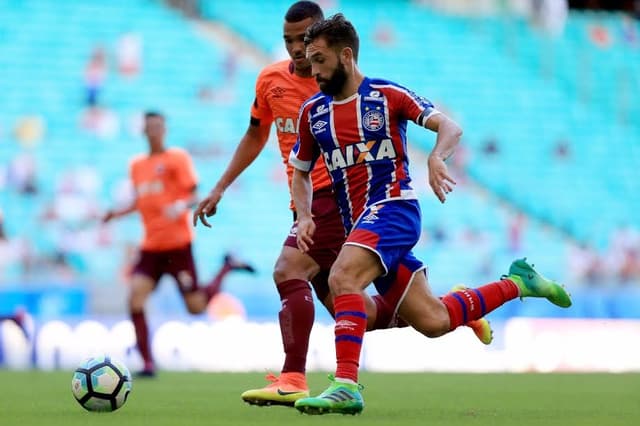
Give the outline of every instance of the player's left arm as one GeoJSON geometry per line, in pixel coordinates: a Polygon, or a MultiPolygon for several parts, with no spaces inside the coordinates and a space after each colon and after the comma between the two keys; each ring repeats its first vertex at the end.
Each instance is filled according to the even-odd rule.
{"type": "Polygon", "coordinates": [[[396,90],[389,91],[390,102],[399,108],[400,118],[412,120],[417,124],[437,133],[436,143],[428,158],[428,168],[429,184],[440,202],[445,203],[446,195],[451,192],[456,182],[449,174],[445,162],[453,153],[460,140],[463,131],[454,121],[441,112],[427,99],[401,86],[396,86],[396,90]]]}
{"type": "Polygon", "coordinates": [[[428,165],[429,185],[442,204],[446,201],[446,194],[451,192],[456,182],[449,174],[445,161],[453,154],[460,141],[462,130],[458,124],[444,114],[438,112],[429,116],[424,125],[427,129],[437,132],[436,143],[428,158],[428,165]]]}
{"type": "Polygon", "coordinates": [[[456,182],[449,174],[445,162],[453,153],[460,140],[462,133],[461,127],[443,113],[437,110],[431,101],[401,86],[396,86],[396,90],[389,92],[390,102],[398,106],[401,118],[411,120],[417,124],[437,133],[436,143],[428,159],[428,167],[429,183],[434,193],[443,204],[446,199],[446,194],[451,192],[456,182]]]}

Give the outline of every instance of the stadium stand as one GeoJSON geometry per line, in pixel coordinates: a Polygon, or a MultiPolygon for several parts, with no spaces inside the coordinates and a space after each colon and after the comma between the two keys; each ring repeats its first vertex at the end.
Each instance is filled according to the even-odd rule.
{"type": "MultiPolygon", "coordinates": [[[[361,68],[369,75],[393,79],[427,96],[458,120],[465,130],[464,153],[456,159],[456,172],[462,184],[442,206],[427,189],[421,152],[415,152],[412,168],[424,211],[424,237],[416,251],[430,266],[430,279],[439,294],[459,283],[472,284],[497,278],[514,257],[525,255],[571,287],[578,301],[575,309],[560,313],[535,304],[511,304],[496,315],[638,317],[615,292],[619,280],[612,271],[592,282],[570,268],[576,248],[588,245],[606,265],[614,235],[625,226],[637,233],[640,223],[640,184],[636,165],[640,163],[640,126],[634,118],[640,112],[638,43],[622,42],[626,22],[618,15],[571,13],[564,37],[553,40],[544,38],[521,19],[449,17],[413,3],[386,0],[373,9],[362,2],[345,2],[339,8],[354,22],[362,38],[361,68]],[[594,46],[590,30],[602,24],[613,37],[606,47],[594,46]],[[557,156],[559,143],[567,150],[557,156]]],[[[19,287],[85,289],[89,293],[122,286],[127,247],[135,243],[141,231],[135,218],[103,229],[96,223],[97,213],[126,193],[123,182],[129,157],[145,148],[135,124],[144,109],[159,109],[169,116],[169,142],[193,152],[204,192],[218,177],[246,127],[258,64],[234,53],[234,47],[215,40],[174,10],[147,0],[62,2],[28,0],[0,3],[0,88],[4,100],[0,105],[0,200],[7,234],[29,242],[36,267],[15,261],[3,266],[0,288],[12,291],[19,287]],[[85,101],[83,75],[87,61],[98,45],[107,51],[108,72],[98,98],[102,127],[88,129],[82,126],[95,111],[85,101]],[[116,62],[120,39],[130,33],[141,39],[141,68],[133,77],[120,74],[116,62]],[[35,165],[35,193],[25,193],[17,184],[32,160],[35,165]],[[29,131],[16,133],[17,124],[36,116],[43,126],[27,120],[29,131]]],[[[227,249],[237,252],[257,263],[260,278],[232,277],[228,290],[244,302],[250,317],[273,317],[279,304],[271,283],[271,268],[290,222],[288,197],[277,148],[273,142],[228,194],[211,230],[197,229],[196,253],[202,277],[212,272],[227,249]]],[[[283,57],[281,37],[282,13],[291,2],[224,2],[203,0],[200,7],[204,17],[235,32],[274,58],[283,57]]],[[[416,151],[428,151],[434,137],[413,125],[408,134],[416,151]]],[[[630,278],[637,291],[640,277],[630,278]]]]}

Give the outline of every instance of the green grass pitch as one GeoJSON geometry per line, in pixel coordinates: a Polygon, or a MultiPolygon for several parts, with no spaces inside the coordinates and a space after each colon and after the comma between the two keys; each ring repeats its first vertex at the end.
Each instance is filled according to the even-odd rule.
{"type": "MultiPolygon", "coordinates": [[[[265,384],[262,373],[221,374],[161,372],[156,379],[135,379],[129,401],[117,413],[88,413],[74,400],[70,390],[71,372],[13,372],[0,370],[0,424],[4,426],[72,426],[77,425],[170,426],[293,425],[399,425],[442,426],[471,425],[483,426],[576,425],[585,426],[640,425],[640,374],[439,374],[417,373],[397,374],[363,373],[360,380],[364,385],[365,410],[361,416],[326,415],[322,416],[305,416],[288,407],[252,407],[243,403],[239,396],[242,391],[265,384]]],[[[309,381],[313,394],[320,392],[328,385],[326,374],[309,374],[309,381]]]]}

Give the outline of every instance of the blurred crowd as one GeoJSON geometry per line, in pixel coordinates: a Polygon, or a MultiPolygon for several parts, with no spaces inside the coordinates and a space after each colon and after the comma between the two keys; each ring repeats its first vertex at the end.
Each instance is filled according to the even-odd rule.
{"type": "MultiPolygon", "coordinates": [[[[99,170],[88,163],[65,171],[55,176],[43,176],[41,162],[47,160],[36,155],[40,144],[47,140],[47,122],[44,116],[29,114],[19,118],[13,123],[1,123],[11,128],[0,128],[0,144],[20,144],[20,150],[0,162],[0,192],[5,192],[20,204],[20,215],[10,215],[0,209],[0,281],[36,279],[45,276],[54,276],[59,281],[72,281],[94,275],[90,260],[106,248],[118,247],[120,253],[128,253],[130,241],[119,240],[112,229],[98,223],[102,208],[108,201],[123,205],[131,199],[132,193],[123,167],[122,179],[106,189],[99,170]],[[45,193],[40,186],[43,179],[54,181],[53,193],[45,193]],[[110,200],[103,200],[105,194],[109,194],[110,200]],[[35,245],[36,235],[40,245],[35,245]]],[[[80,132],[103,139],[139,137],[142,112],[126,113],[110,108],[105,101],[104,93],[113,78],[136,80],[144,70],[144,41],[139,33],[127,31],[110,44],[98,44],[89,49],[78,89],[84,94],[79,105],[82,112],[77,124],[80,132]]],[[[572,281],[590,286],[640,285],[640,229],[628,224],[622,224],[609,236],[607,247],[596,247],[593,242],[566,239],[566,264],[572,281]]],[[[475,250],[489,240],[485,230],[462,224],[455,231],[445,227],[429,227],[425,229],[425,244],[444,250],[454,246],[456,250],[475,250]]],[[[452,160],[451,166],[460,185],[464,186],[469,181],[466,171],[467,161],[490,160],[501,156],[501,135],[485,135],[479,152],[471,153],[463,146],[452,160]]],[[[218,86],[205,80],[193,96],[203,102],[224,101],[229,94],[216,88],[229,86],[237,77],[238,59],[230,49],[219,65],[225,80],[218,86]]],[[[526,212],[511,211],[501,245],[515,255],[522,255],[531,219],[526,212]]],[[[594,44],[605,47],[618,40],[637,45],[640,41],[636,26],[625,18],[622,22],[620,34],[611,34],[609,29],[596,25],[589,27],[589,38],[594,44]]],[[[573,162],[574,141],[559,135],[548,154],[555,162],[573,162]]],[[[377,46],[393,47],[398,41],[396,30],[388,22],[378,21],[372,33],[377,46]]],[[[543,25],[549,2],[533,1],[536,23],[543,25]]],[[[181,141],[195,156],[223,154],[215,146],[205,153],[201,145],[189,147],[189,141],[181,141]]],[[[181,7],[197,8],[197,2],[175,1],[181,7]]],[[[460,2],[434,2],[451,8],[460,2]]],[[[125,270],[127,265],[123,259],[118,270],[125,270]]],[[[488,259],[485,273],[493,270],[488,259]]],[[[572,3],[558,1],[560,7],[572,3]]],[[[100,277],[109,283],[113,277],[100,277]]],[[[0,206],[6,210],[16,206],[0,206]]]]}

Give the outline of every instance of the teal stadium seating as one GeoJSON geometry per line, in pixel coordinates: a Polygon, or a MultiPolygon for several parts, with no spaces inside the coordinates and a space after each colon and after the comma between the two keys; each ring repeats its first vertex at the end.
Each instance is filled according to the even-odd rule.
{"type": "MultiPolygon", "coordinates": [[[[542,38],[522,20],[498,18],[466,18],[443,15],[410,2],[385,0],[376,2],[340,2],[340,8],[357,26],[362,40],[361,67],[368,75],[394,79],[431,99],[461,123],[465,130],[464,143],[470,157],[465,169],[470,179],[441,206],[426,186],[423,158],[417,152],[412,165],[423,208],[425,236],[415,251],[428,265],[431,282],[438,294],[459,283],[473,285],[499,277],[516,255],[526,255],[552,276],[567,281],[579,298],[584,283],[573,281],[567,270],[567,253],[573,241],[585,241],[604,251],[612,231],[623,222],[640,228],[640,183],[636,169],[640,161],[640,125],[636,119],[619,120],[613,78],[594,78],[629,69],[627,111],[630,118],[640,113],[638,49],[615,44],[605,51],[593,50],[583,32],[590,23],[602,20],[613,32],[621,24],[619,15],[571,14],[564,38],[551,42],[542,38]],[[529,218],[520,250],[509,249],[508,228],[518,210],[529,218]],[[588,53],[592,74],[590,98],[585,100],[574,76],[581,67],[580,56],[588,53]],[[560,137],[571,141],[571,157],[561,163],[552,158],[553,145],[560,137]],[[541,53],[547,49],[553,43],[552,78],[541,73],[541,53]],[[376,26],[388,25],[395,40],[390,44],[375,44],[376,26]],[[500,152],[490,157],[481,152],[487,138],[496,136],[500,152]],[[445,240],[435,239],[436,229],[445,229],[445,240]]],[[[114,188],[125,177],[128,158],[146,148],[143,139],[125,130],[131,115],[148,108],[163,110],[169,117],[170,143],[193,150],[203,195],[220,174],[248,123],[248,111],[259,66],[240,59],[236,78],[225,88],[234,96],[226,102],[202,103],[195,95],[204,83],[219,91],[223,78],[220,65],[231,48],[203,35],[191,22],[161,3],[144,0],[89,1],[0,0],[0,32],[0,167],[26,150],[37,158],[40,193],[31,198],[3,189],[0,198],[9,234],[27,237],[40,253],[49,253],[57,243],[59,230],[38,220],[46,203],[54,197],[56,182],[64,172],[80,166],[92,166],[102,181],[95,197],[101,209],[112,205],[114,188]],[[132,30],[143,38],[143,69],[135,80],[123,79],[112,69],[100,100],[121,119],[121,132],[108,141],[81,132],[77,124],[83,108],[82,70],[93,46],[102,44],[111,50],[120,34],[132,30]],[[9,130],[21,116],[39,113],[46,121],[46,138],[33,149],[21,148],[9,130]],[[201,154],[208,150],[218,151],[217,155],[201,154]]],[[[235,275],[229,279],[228,291],[243,300],[250,316],[272,318],[279,305],[271,280],[271,269],[289,225],[288,198],[276,145],[272,140],[264,153],[227,194],[212,230],[197,229],[196,254],[203,279],[214,272],[227,249],[254,261],[260,270],[257,278],[235,275]]],[[[283,54],[281,36],[282,14],[290,4],[289,0],[228,2],[204,0],[199,3],[205,17],[226,26],[274,58],[283,54]]],[[[81,283],[91,289],[119,285],[125,243],[135,242],[141,231],[135,217],[113,224],[114,245],[94,247],[75,256],[81,283]]],[[[537,304],[512,304],[495,315],[505,317],[513,315],[630,316],[614,293],[602,303],[579,304],[571,311],[546,310],[537,304]]],[[[428,151],[435,140],[432,135],[412,125],[409,132],[410,143],[417,151],[428,151]]],[[[12,266],[0,284],[10,289],[21,283],[21,270],[12,266]]],[[[56,276],[39,280],[56,284],[56,276]]],[[[595,297],[585,289],[585,300],[595,297]]]]}

